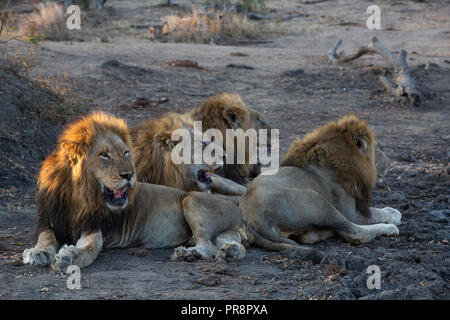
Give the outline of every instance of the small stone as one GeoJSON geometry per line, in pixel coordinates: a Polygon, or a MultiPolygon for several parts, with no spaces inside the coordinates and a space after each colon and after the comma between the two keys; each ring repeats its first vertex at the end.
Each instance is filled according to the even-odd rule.
{"type": "Polygon", "coordinates": [[[217,286],[221,284],[221,278],[216,275],[209,275],[205,276],[196,280],[197,283],[202,285],[209,286],[217,286]]]}
{"type": "Polygon", "coordinates": [[[128,254],[133,256],[140,257],[144,257],[150,254],[150,251],[144,248],[131,248],[129,249],[128,250],[128,254]]]}
{"type": "Polygon", "coordinates": [[[23,261],[21,260],[23,259],[16,259],[14,260],[8,264],[15,267],[19,267],[24,265],[23,261]]]}
{"type": "Polygon", "coordinates": [[[445,223],[449,221],[450,210],[433,210],[429,212],[429,219],[434,222],[436,222],[445,223]]]}

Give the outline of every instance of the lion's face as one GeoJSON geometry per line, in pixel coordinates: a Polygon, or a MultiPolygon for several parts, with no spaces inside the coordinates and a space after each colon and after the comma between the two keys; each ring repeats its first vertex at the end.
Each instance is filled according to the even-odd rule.
{"type": "MultiPolygon", "coordinates": [[[[188,163],[179,164],[184,167],[188,181],[191,181],[192,186],[192,190],[198,190],[204,192],[210,192],[212,185],[212,179],[211,177],[214,172],[221,169],[223,165],[223,159],[205,159],[205,156],[210,154],[209,151],[206,155],[205,150],[215,150],[216,152],[220,152],[224,155],[225,153],[221,146],[206,139],[202,139],[201,144],[201,149],[196,150],[194,142],[194,135],[202,137],[202,132],[197,132],[192,128],[184,127],[185,130],[189,131],[191,137],[190,150],[191,159],[188,163]],[[200,162],[196,161],[196,152],[201,151],[202,161],[200,162]]],[[[171,153],[174,147],[170,148],[171,153]]],[[[182,156],[183,152],[179,155],[182,156]]]]}
{"type": "Polygon", "coordinates": [[[105,137],[98,137],[95,142],[86,160],[86,167],[97,181],[104,200],[108,208],[113,211],[118,211],[124,209],[128,204],[128,189],[133,187],[135,182],[134,169],[131,156],[131,149],[118,135],[112,134],[105,137]]]}

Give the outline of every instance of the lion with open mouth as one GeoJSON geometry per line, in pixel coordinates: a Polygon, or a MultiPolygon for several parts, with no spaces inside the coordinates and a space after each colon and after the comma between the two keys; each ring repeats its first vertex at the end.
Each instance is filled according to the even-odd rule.
{"type": "MultiPolygon", "coordinates": [[[[36,233],[37,241],[35,246],[23,252],[23,262],[35,265],[51,265],[54,270],[63,271],[70,265],[76,265],[81,268],[89,265],[95,260],[102,248],[123,248],[131,246],[142,245],[148,249],[167,248],[177,248],[171,259],[194,260],[204,258],[212,258],[230,260],[242,259],[245,254],[245,250],[241,243],[246,238],[241,229],[241,211],[231,203],[204,192],[189,192],[165,186],[136,182],[130,133],[124,120],[99,112],[90,115],[69,126],[60,137],[57,148],[43,163],[38,179],[36,198],[38,213],[38,220],[36,233]]],[[[210,177],[208,171],[198,170],[202,182],[207,184],[210,177]]]]}
{"type": "MultiPolygon", "coordinates": [[[[130,130],[131,134],[134,154],[134,163],[138,181],[169,186],[187,191],[215,192],[224,195],[239,196],[246,192],[246,188],[233,181],[217,175],[216,172],[222,169],[223,165],[223,158],[219,165],[213,166],[203,163],[195,165],[193,143],[191,143],[191,162],[176,164],[172,159],[172,153],[180,141],[174,141],[171,136],[178,130],[182,129],[188,131],[193,142],[194,131],[194,122],[191,116],[170,112],[162,116],[152,119],[145,120],[130,130]]],[[[213,142],[205,139],[202,142],[202,151],[213,142]]],[[[214,145],[216,149],[221,149],[223,155],[225,153],[220,145],[214,145]]],[[[202,135],[202,132],[197,132],[198,135],[202,135]]]]}

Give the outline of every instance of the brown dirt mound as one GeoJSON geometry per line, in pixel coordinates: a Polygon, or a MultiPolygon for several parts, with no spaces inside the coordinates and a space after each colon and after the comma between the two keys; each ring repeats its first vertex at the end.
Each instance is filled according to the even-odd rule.
{"type": "Polygon", "coordinates": [[[22,191],[29,192],[34,188],[35,179],[40,163],[53,149],[58,133],[63,125],[71,118],[82,110],[78,107],[36,81],[31,80],[26,76],[21,75],[17,66],[5,60],[0,60],[0,69],[0,115],[0,200],[9,194],[22,191]]]}

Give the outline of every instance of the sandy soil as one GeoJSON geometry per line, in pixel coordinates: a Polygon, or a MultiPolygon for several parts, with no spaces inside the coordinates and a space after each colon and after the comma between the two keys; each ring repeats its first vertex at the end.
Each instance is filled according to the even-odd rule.
{"type": "MultiPolygon", "coordinates": [[[[377,186],[374,196],[375,207],[391,206],[404,213],[399,237],[378,239],[367,245],[353,246],[336,237],[315,245],[328,253],[328,259],[316,265],[287,253],[271,253],[250,247],[244,260],[238,263],[222,264],[211,261],[193,263],[169,261],[171,250],[151,251],[144,257],[137,257],[127,250],[104,251],[91,267],[82,270],[82,290],[67,290],[66,285],[67,276],[51,272],[47,269],[22,265],[19,258],[23,249],[32,245],[36,212],[32,199],[33,175],[13,186],[0,180],[0,191],[13,195],[3,197],[0,206],[0,299],[185,299],[448,299],[449,267],[449,225],[450,67],[450,1],[379,1],[383,30],[368,30],[365,25],[367,1],[333,1],[305,4],[295,1],[267,1],[273,20],[285,19],[291,15],[299,16],[281,23],[287,33],[266,43],[237,45],[165,43],[149,40],[145,28],[135,27],[158,24],[162,16],[189,9],[191,1],[176,1],[182,6],[173,8],[155,6],[157,1],[110,0],[98,24],[89,20],[86,27],[69,42],[42,42],[37,49],[12,42],[8,43],[8,51],[33,56],[36,66],[31,70],[34,78],[54,81],[67,86],[93,109],[101,109],[126,118],[130,125],[168,111],[185,111],[201,102],[206,96],[223,91],[236,91],[248,105],[263,113],[270,124],[280,130],[281,155],[285,153],[291,141],[320,125],[352,112],[367,120],[374,130],[380,145],[393,162],[388,174],[377,186]],[[374,34],[392,51],[408,50],[409,65],[424,96],[422,106],[415,107],[386,94],[377,79],[378,75],[388,73],[388,66],[379,56],[366,56],[346,65],[338,66],[328,63],[327,54],[339,38],[344,40],[343,47],[348,53],[369,42],[374,34]],[[381,290],[369,290],[366,285],[368,265],[380,265],[382,277],[381,290]],[[167,62],[181,59],[196,60],[202,69],[169,67],[167,62]],[[254,69],[229,68],[228,64],[244,64],[254,69]]],[[[40,157],[30,160],[31,168],[38,168],[40,157]]]]}

